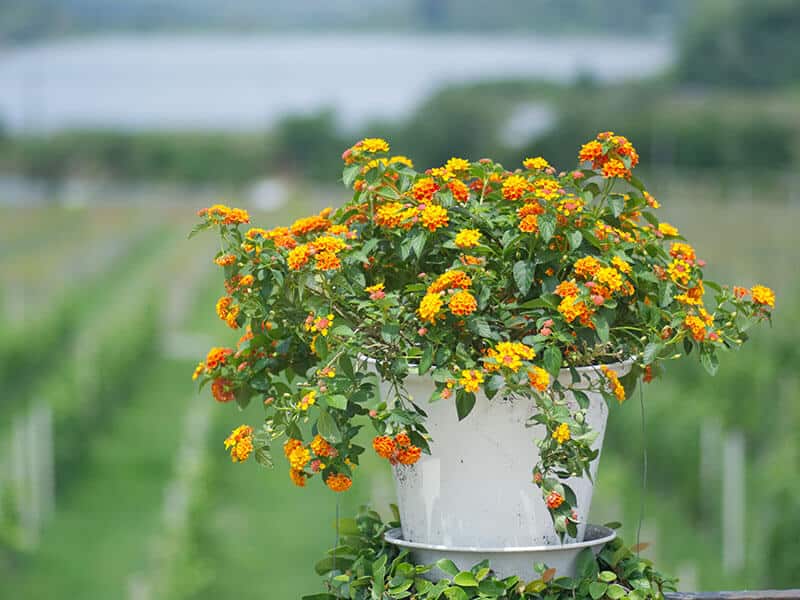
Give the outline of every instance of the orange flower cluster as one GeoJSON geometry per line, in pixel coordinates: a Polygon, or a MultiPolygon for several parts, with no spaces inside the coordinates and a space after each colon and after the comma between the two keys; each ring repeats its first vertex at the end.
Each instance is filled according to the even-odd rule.
{"type": "Polygon", "coordinates": [[[253,452],[252,427],[245,425],[241,425],[232,431],[231,435],[223,442],[226,450],[230,449],[232,462],[244,462],[249,456],[253,452]]]}
{"type": "Polygon", "coordinates": [[[393,465],[399,464],[408,465],[416,463],[419,459],[421,455],[421,449],[411,443],[409,436],[405,433],[401,433],[392,438],[389,436],[378,436],[373,439],[373,448],[378,456],[387,459],[393,465]]]}
{"type": "Polygon", "coordinates": [[[546,497],[546,504],[550,510],[554,510],[558,508],[562,505],[564,501],[564,497],[556,491],[551,491],[546,497]]]}
{"type": "Polygon", "coordinates": [[[602,132],[593,140],[583,145],[578,155],[579,161],[591,163],[591,169],[601,169],[603,176],[609,178],[630,178],[632,169],[638,165],[639,159],[638,153],[630,142],[623,136],[616,135],[612,132],[602,132]]]}
{"type": "Polygon", "coordinates": [[[233,298],[229,296],[223,296],[217,301],[216,308],[216,312],[219,318],[225,321],[230,328],[234,329],[238,329],[239,326],[237,320],[240,310],[238,305],[233,303],[233,298]]]}
{"type": "Polygon", "coordinates": [[[219,366],[224,365],[227,359],[233,352],[232,348],[218,347],[213,347],[208,351],[205,363],[206,372],[211,372],[219,366]]]}
{"type": "Polygon", "coordinates": [[[232,254],[226,254],[220,256],[216,258],[214,262],[219,266],[230,266],[236,262],[236,256],[232,254]]]}
{"type": "Polygon", "coordinates": [[[589,326],[591,323],[590,319],[592,312],[583,301],[579,301],[577,296],[572,295],[563,297],[557,308],[562,315],[567,323],[572,323],[575,319],[579,319],[582,324],[589,326]]]}
{"type": "Polygon", "coordinates": [[[198,216],[207,218],[209,222],[217,224],[230,225],[244,224],[249,223],[249,215],[245,209],[233,208],[220,204],[216,204],[210,207],[202,209],[197,212],[198,216]]]}
{"type": "Polygon", "coordinates": [[[477,302],[474,296],[468,291],[462,290],[453,294],[448,302],[448,306],[453,315],[466,316],[471,314],[477,310],[477,302]]]}
{"type": "Polygon", "coordinates": [[[325,480],[326,485],[334,492],[343,492],[348,490],[352,485],[352,479],[344,474],[336,473],[328,476],[325,480]]]}
{"type": "Polygon", "coordinates": [[[427,203],[431,201],[434,195],[440,188],[433,178],[425,177],[417,180],[412,187],[410,191],[412,197],[419,203],[427,203]]]}
{"type": "Polygon", "coordinates": [[[502,189],[503,198],[511,201],[520,199],[530,190],[530,184],[525,177],[518,175],[511,175],[503,182],[502,189]]]}
{"type": "Polygon", "coordinates": [[[296,236],[302,236],[315,231],[326,231],[332,224],[328,217],[333,209],[327,208],[318,214],[296,220],[290,227],[291,233],[296,236]]]}
{"type": "Polygon", "coordinates": [[[231,382],[224,378],[217,378],[212,381],[211,388],[212,395],[217,402],[226,403],[234,400],[235,396],[231,382]]]}
{"type": "Polygon", "coordinates": [[[457,179],[452,179],[454,180],[449,181],[447,185],[456,201],[463,204],[468,201],[469,197],[469,188],[462,181],[457,179]]]}
{"type": "Polygon", "coordinates": [[[592,256],[587,256],[577,260],[574,264],[574,269],[575,275],[584,279],[592,279],[601,267],[600,262],[592,256]]]}
{"type": "Polygon", "coordinates": [[[387,202],[378,207],[375,212],[374,221],[379,226],[387,228],[393,228],[400,227],[407,230],[411,228],[418,219],[419,209],[410,204],[404,204],[400,202],[387,202]]]}
{"type": "Polygon", "coordinates": [[[471,287],[472,283],[472,279],[465,273],[459,270],[449,270],[438,277],[427,289],[427,294],[435,293],[451,289],[467,289],[471,287]]]}

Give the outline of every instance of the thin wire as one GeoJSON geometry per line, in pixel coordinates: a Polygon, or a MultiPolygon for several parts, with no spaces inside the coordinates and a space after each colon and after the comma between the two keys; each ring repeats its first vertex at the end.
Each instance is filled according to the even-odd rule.
{"type": "Polygon", "coordinates": [[[645,498],[647,486],[647,468],[648,464],[647,457],[646,432],[645,411],[643,396],[643,392],[644,380],[639,381],[639,395],[641,414],[641,428],[642,450],[642,479],[640,499],[640,508],[636,539],[637,557],[638,558],[640,551],[642,522],[643,523],[645,507],[645,498]]]}

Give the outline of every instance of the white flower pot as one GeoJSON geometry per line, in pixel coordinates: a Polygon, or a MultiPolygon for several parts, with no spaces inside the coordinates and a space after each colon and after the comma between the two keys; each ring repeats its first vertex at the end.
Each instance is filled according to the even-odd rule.
{"type": "MultiPolygon", "coordinates": [[[[424,454],[415,465],[397,465],[394,469],[403,538],[411,542],[456,547],[518,547],[560,544],[539,488],[532,481],[532,469],[539,457],[536,441],[544,435],[544,426],[526,427],[526,422],[537,411],[532,398],[504,398],[499,394],[491,401],[481,392],[471,413],[459,423],[453,399],[427,403],[434,389],[431,377],[411,375],[405,381],[407,391],[428,414],[426,425],[432,438],[431,455],[424,454]]],[[[605,377],[597,366],[578,369],[582,381],[573,387],[585,390],[590,399],[587,422],[598,435],[593,447],[599,450],[602,446],[608,412],[606,401],[600,393],[588,391],[588,382],[605,377]]],[[[587,518],[592,499],[593,483],[586,478],[572,478],[567,482],[576,494],[580,521],[577,541],[583,541],[587,518]]],[[[629,362],[609,365],[620,377],[629,371],[630,366],[629,362]]],[[[571,384],[570,371],[563,369],[558,380],[565,385],[571,384]]],[[[591,463],[592,481],[595,476],[600,456],[591,463]]]]}

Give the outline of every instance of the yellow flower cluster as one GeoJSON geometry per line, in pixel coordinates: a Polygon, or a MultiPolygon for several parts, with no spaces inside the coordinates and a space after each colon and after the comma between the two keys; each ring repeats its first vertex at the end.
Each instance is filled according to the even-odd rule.
{"type": "Polygon", "coordinates": [[[449,217],[446,209],[441,206],[434,204],[429,204],[420,212],[420,221],[429,231],[433,232],[440,228],[445,227],[449,224],[449,217]]]}
{"type": "Polygon", "coordinates": [[[558,444],[562,444],[570,439],[571,435],[569,425],[566,423],[562,423],[552,432],[552,437],[558,444]]]}
{"type": "Polygon", "coordinates": [[[318,333],[325,337],[328,335],[329,331],[333,324],[335,316],[331,313],[324,316],[316,316],[312,313],[306,318],[304,326],[306,331],[309,331],[313,333],[318,333]]]}
{"type": "Polygon", "coordinates": [[[310,390],[299,400],[297,404],[297,408],[302,411],[308,411],[309,408],[316,403],[316,396],[317,392],[314,390],[310,390]]]}
{"type": "Polygon", "coordinates": [[[474,393],[478,391],[484,380],[483,374],[480,371],[472,369],[474,370],[462,370],[460,380],[459,378],[459,383],[465,391],[474,393]]]}
{"type": "Polygon", "coordinates": [[[530,188],[530,185],[528,181],[525,177],[518,175],[511,175],[503,182],[502,189],[503,198],[507,200],[518,200],[526,194],[530,188]]]}
{"type": "Polygon", "coordinates": [[[487,352],[487,357],[484,361],[486,370],[490,372],[495,372],[504,367],[516,373],[522,365],[523,360],[531,361],[535,356],[535,352],[532,348],[520,342],[499,342],[494,348],[490,348],[487,352]]]}
{"type": "Polygon", "coordinates": [[[533,170],[543,170],[551,167],[547,160],[540,156],[532,158],[527,158],[523,161],[523,165],[526,169],[533,170]]]}
{"type": "Polygon", "coordinates": [[[613,393],[621,404],[626,398],[625,390],[618,377],[615,371],[604,365],[601,366],[601,370],[609,381],[613,393]]]}
{"type": "Polygon", "coordinates": [[[544,392],[550,384],[550,375],[546,370],[538,366],[533,366],[528,372],[528,379],[531,386],[533,388],[540,392],[544,392]]]}
{"type": "Polygon", "coordinates": [[[472,248],[479,245],[481,234],[477,229],[461,229],[455,237],[454,244],[461,249],[465,249],[472,248]]]}
{"type": "Polygon", "coordinates": [[[418,311],[421,319],[434,324],[437,318],[441,318],[445,316],[440,314],[444,303],[442,296],[446,290],[450,290],[452,294],[448,302],[448,306],[453,315],[466,316],[477,310],[477,300],[467,289],[471,287],[473,281],[467,274],[459,270],[449,270],[438,277],[433,283],[428,286],[427,292],[420,304],[418,311]]]}
{"type": "Polygon", "coordinates": [[[755,303],[774,308],[775,304],[775,293],[769,288],[762,285],[755,285],[751,290],[752,298],[755,303]]]}

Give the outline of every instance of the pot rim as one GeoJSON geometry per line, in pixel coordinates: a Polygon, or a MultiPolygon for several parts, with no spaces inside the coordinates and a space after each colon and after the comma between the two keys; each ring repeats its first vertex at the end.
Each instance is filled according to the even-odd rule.
{"type": "MultiPolygon", "coordinates": [[[[559,378],[565,375],[570,376],[571,369],[575,369],[577,373],[581,374],[588,373],[596,373],[604,366],[618,372],[628,372],[631,366],[635,363],[637,356],[632,356],[623,360],[610,363],[600,363],[576,367],[564,367],[560,369],[559,378]]],[[[369,365],[374,366],[377,360],[362,354],[358,355],[359,360],[365,360],[369,365]]],[[[413,375],[420,376],[417,370],[417,365],[409,362],[409,375],[413,375]]]]}
{"type": "Polygon", "coordinates": [[[384,540],[393,545],[415,549],[453,552],[476,553],[494,553],[498,554],[521,553],[549,553],[559,551],[579,550],[584,548],[597,546],[608,543],[617,537],[616,531],[608,527],[597,525],[587,524],[584,537],[592,537],[581,542],[569,542],[558,545],[547,545],[500,547],[450,546],[435,544],[428,544],[404,540],[401,528],[392,528],[384,533],[384,540]]]}

